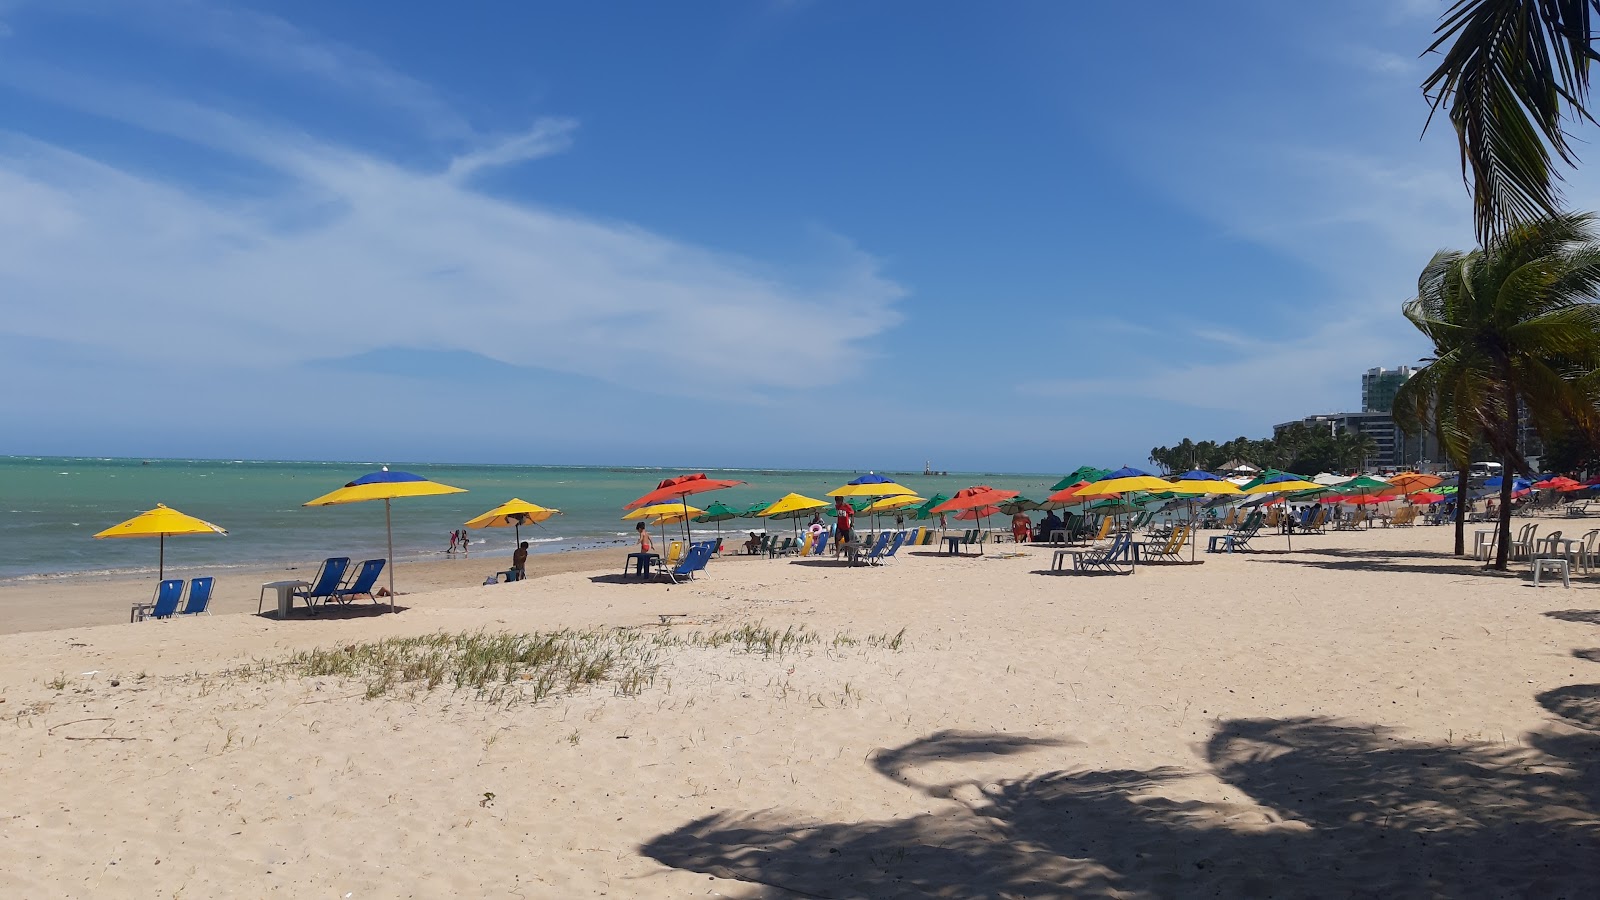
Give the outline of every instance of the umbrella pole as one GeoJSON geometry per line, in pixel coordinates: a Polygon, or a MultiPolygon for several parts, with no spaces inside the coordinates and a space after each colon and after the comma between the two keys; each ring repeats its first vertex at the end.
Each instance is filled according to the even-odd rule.
{"type": "Polygon", "coordinates": [[[164,543],[165,533],[161,533],[158,537],[159,543],[158,581],[164,579],[164,543]]]}
{"type": "Polygon", "coordinates": [[[389,604],[391,613],[395,612],[394,562],[393,557],[391,503],[390,498],[385,498],[386,535],[387,539],[389,582],[389,604]]]}

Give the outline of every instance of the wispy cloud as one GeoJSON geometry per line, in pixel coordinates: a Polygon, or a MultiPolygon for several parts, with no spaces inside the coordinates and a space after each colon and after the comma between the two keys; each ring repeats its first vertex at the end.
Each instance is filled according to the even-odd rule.
{"type": "MultiPolygon", "coordinates": [[[[520,138],[459,159],[445,172],[418,171],[360,151],[173,99],[151,104],[126,91],[112,94],[119,117],[270,168],[283,182],[268,200],[222,197],[151,177],[111,159],[99,159],[14,134],[0,140],[0,191],[13,200],[0,209],[0,292],[26,300],[3,329],[135,359],[157,359],[178,345],[217,364],[265,369],[392,347],[467,351],[506,363],[572,373],[647,390],[708,394],[730,380],[755,393],[850,377],[862,344],[896,323],[901,288],[880,274],[876,261],[850,246],[828,241],[815,264],[789,278],[765,265],[629,226],[513,203],[470,189],[462,179],[486,166],[532,158],[557,148],[573,126],[565,121],[544,123],[520,138]]],[[[107,94],[98,90],[78,99],[82,109],[99,108],[107,94]]]]}
{"type": "Polygon", "coordinates": [[[247,66],[279,78],[295,79],[327,95],[331,91],[368,108],[377,107],[399,112],[434,138],[471,139],[476,131],[450,100],[431,85],[403,73],[370,52],[299,27],[281,17],[225,3],[202,0],[126,0],[110,4],[77,0],[18,0],[29,13],[104,20],[155,45],[191,48],[216,54],[230,67],[247,66]]]}
{"type": "Polygon", "coordinates": [[[531,161],[562,152],[571,146],[573,133],[579,124],[574,120],[563,118],[540,119],[529,131],[496,142],[479,150],[459,156],[450,162],[446,175],[453,180],[463,180],[484,169],[531,161]]]}

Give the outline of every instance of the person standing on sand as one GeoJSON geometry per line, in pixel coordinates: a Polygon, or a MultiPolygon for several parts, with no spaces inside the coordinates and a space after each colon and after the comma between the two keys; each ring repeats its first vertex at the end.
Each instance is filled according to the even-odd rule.
{"type": "Polygon", "coordinates": [[[854,511],[842,496],[835,500],[836,504],[837,524],[836,533],[838,546],[842,548],[852,540],[853,534],[853,517],[854,511]]]}
{"type": "Polygon", "coordinates": [[[526,573],[525,569],[528,556],[529,543],[524,540],[514,552],[513,556],[511,569],[515,574],[513,579],[520,581],[526,579],[526,573]]]}
{"type": "Polygon", "coordinates": [[[643,578],[648,576],[651,563],[655,556],[649,532],[644,522],[639,522],[636,526],[639,544],[639,549],[636,555],[637,563],[637,576],[643,578]]]}
{"type": "Polygon", "coordinates": [[[1012,518],[1012,531],[1014,542],[1020,544],[1031,540],[1032,524],[1030,518],[1023,512],[1019,510],[1012,518]]]}

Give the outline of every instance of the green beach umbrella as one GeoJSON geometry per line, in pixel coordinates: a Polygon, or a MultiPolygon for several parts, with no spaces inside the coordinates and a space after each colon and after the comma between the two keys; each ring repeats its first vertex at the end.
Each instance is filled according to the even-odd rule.
{"type": "Polygon", "coordinates": [[[718,501],[709,504],[701,515],[694,517],[692,521],[699,523],[717,523],[716,532],[720,546],[721,539],[720,522],[740,517],[745,514],[718,501]]]}
{"type": "Polygon", "coordinates": [[[1063,478],[1049,489],[1052,493],[1066,489],[1081,481],[1092,483],[1103,479],[1111,470],[1102,469],[1086,465],[1080,467],[1063,478]]]}
{"type": "Polygon", "coordinates": [[[1022,496],[1019,496],[999,503],[998,507],[1002,513],[1013,516],[1020,512],[1025,512],[1039,510],[1043,508],[1041,504],[1022,496]]]}
{"type": "Polygon", "coordinates": [[[932,518],[934,514],[930,512],[936,507],[948,501],[950,496],[938,493],[929,498],[926,502],[908,511],[915,520],[926,520],[932,518]]]}

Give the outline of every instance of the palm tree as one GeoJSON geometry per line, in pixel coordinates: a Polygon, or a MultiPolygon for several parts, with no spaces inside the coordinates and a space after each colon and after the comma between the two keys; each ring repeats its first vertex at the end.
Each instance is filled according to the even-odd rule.
{"type": "Polygon", "coordinates": [[[1444,13],[1429,53],[1446,48],[1440,64],[1421,85],[1435,113],[1446,106],[1460,143],[1463,174],[1473,192],[1478,241],[1485,245],[1515,223],[1560,211],[1559,172],[1552,167],[1551,150],[1567,165],[1577,164],[1563,120],[1593,121],[1586,109],[1591,61],[1600,58],[1592,48],[1592,15],[1600,9],[1600,0],[1459,0],[1444,13]]]}
{"type": "Polygon", "coordinates": [[[1589,214],[1562,214],[1535,219],[1512,228],[1484,248],[1467,253],[1445,250],[1435,255],[1419,278],[1418,295],[1404,306],[1405,316],[1433,342],[1435,358],[1404,386],[1395,406],[1404,408],[1401,420],[1415,422],[1430,414],[1449,456],[1460,464],[1474,439],[1481,439],[1503,464],[1496,568],[1505,569],[1509,545],[1512,472],[1527,469],[1516,440],[1524,410],[1540,433],[1558,434],[1569,422],[1592,430],[1597,416],[1593,400],[1600,369],[1600,305],[1593,300],[1600,289],[1600,251],[1589,214]]]}

